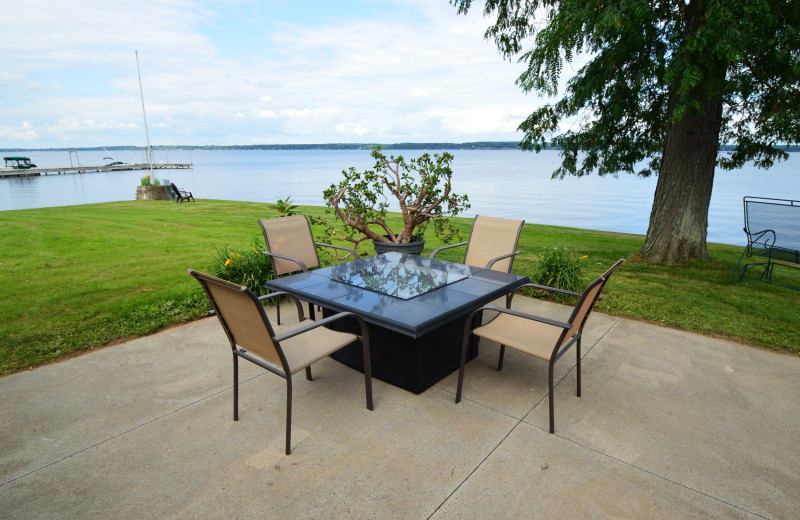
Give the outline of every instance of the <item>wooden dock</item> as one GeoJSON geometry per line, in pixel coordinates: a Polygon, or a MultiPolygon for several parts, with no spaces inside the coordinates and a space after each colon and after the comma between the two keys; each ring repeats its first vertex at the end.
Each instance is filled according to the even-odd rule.
{"type": "MultiPolygon", "coordinates": [[[[136,164],[123,164],[96,166],[72,166],[53,168],[34,168],[22,170],[4,170],[0,171],[0,178],[38,176],[68,174],[77,174],[97,172],[127,171],[130,170],[150,170],[151,165],[144,163],[138,163],[136,164]]],[[[188,169],[193,167],[191,163],[153,163],[152,169],[188,169]]]]}

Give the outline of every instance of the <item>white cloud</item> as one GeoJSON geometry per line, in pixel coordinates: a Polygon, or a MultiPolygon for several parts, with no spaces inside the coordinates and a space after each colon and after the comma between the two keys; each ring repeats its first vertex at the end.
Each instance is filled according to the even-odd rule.
{"type": "Polygon", "coordinates": [[[207,2],[196,0],[143,0],[135,5],[123,0],[108,0],[102,4],[82,0],[59,4],[43,0],[30,0],[10,5],[4,14],[16,22],[6,27],[0,45],[0,70],[11,71],[0,75],[0,105],[7,128],[21,128],[24,120],[41,129],[32,140],[44,147],[67,141],[78,147],[89,140],[106,140],[104,144],[138,144],[143,138],[141,106],[134,50],[138,50],[151,141],[155,144],[248,144],[240,139],[261,139],[268,134],[271,142],[330,142],[336,139],[398,141],[518,140],[516,126],[538,101],[527,97],[513,84],[523,67],[502,60],[493,44],[482,39],[488,22],[476,8],[467,16],[459,16],[449,3],[418,0],[388,0],[371,4],[376,10],[307,23],[304,10],[313,9],[313,3],[301,9],[288,3],[271,10],[269,1],[207,2]],[[296,8],[293,18],[275,19],[271,11],[285,12],[296,8]],[[86,26],[86,12],[92,12],[91,30],[74,30],[86,26]],[[258,15],[259,9],[271,15],[258,15]]]}
{"type": "Polygon", "coordinates": [[[358,123],[340,123],[334,127],[338,133],[346,135],[364,136],[370,133],[369,126],[367,121],[362,121],[358,123]]]}
{"type": "Polygon", "coordinates": [[[38,134],[32,125],[27,122],[23,122],[20,126],[16,128],[6,125],[0,126],[0,136],[10,140],[31,141],[37,138],[38,134]]]}

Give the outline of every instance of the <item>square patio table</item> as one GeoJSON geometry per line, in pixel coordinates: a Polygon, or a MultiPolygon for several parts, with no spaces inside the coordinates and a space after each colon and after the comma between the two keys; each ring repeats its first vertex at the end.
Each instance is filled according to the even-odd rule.
{"type": "MultiPolygon", "coordinates": [[[[474,310],[513,291],[529,281],[527,277],[435,259],[398,253],[387,253],[324,268],[275,279],[265,283],[268,289],[285,292],[323,308],[325,315],[346,311],[360,315],[369,325],[372,372],[373,377],[419,394],[457,369],[460,363],[460,353],[466,316],[474,310]]],[[[334,359],[363,372],[363,359],[358,344],[354,343],[332,355],[334,359]]],[[[357,332],[354,321],[344,320],[336,324],[338,330],[357,332]]],[[[468,360],[477,356],[477,342],[473,342],[468,353],[468,360]]]]}

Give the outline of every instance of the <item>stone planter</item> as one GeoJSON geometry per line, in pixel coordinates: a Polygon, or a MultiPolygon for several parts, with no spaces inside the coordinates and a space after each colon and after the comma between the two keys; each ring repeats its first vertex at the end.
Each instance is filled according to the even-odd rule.
{"type": "Polygon", "coordinates": [[[415,240],[408,243],[400,243],[372,241],[376,253],[380,254],[390,252],[396,252],[415,255],[420,255],[424,249],[425,243],[425,239],[415,235],[415,240]]]}
{"type": "Polygon", "coordinates": [[[162,184],[161,186],[137,186],[136,193],[136,200],[165,200],[169,198],[168,187],[162,184]]]}

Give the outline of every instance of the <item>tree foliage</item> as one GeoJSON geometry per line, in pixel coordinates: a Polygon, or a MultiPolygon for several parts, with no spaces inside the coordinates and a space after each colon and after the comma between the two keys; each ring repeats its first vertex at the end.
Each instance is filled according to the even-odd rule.
{"type": "MultiPolygon", "coordinates": [[[[567,83],[564,97],[535,111],[519,127],[524,131],[523,148],[538,151],[545,147],[553,134],[552,143],[563,148],[564,163],[553,175],[585,175],[597,170],[600,175],[622,171],[647,176],[658,172],[667,123],[678,121],[688,112],[702,111],[702,98],[723,96],[723,123],[719,142],[733,144],[733,151],[718,163],[724,168],[736,168],[751,160],[763,168],[788,156],[781,145],[800,143],[800,2],[785,0],[718,0],[664,1],[630,0],[486,0],[483,14],[496,16],[496,22],[486,32],[506,58],[516,55],[529,66],[517,81],[524,90],[555,96],[566,64],[578,63],[579,56],[588,58],[567,83]],[[691,10],[699,14],[702,23],[694,30],[686,24],[691,10]],[[722,80],[709,75],[709,69],[725,67],[722,80]],[[670,87],[678,92],[675,106],[668,105],[670,87]],[[569,129],[561,130],[558,124],[564,121],[575,121],[569,129]]],[[[467,12],[473,0],[453,0],[460,12],[467,12]]]]}

